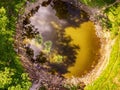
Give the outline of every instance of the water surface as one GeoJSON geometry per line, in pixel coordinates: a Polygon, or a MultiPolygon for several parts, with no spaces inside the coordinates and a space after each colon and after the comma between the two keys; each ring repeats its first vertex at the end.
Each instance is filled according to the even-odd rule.
{"type": "Polygon", "coordinates": [[[99,53],[100,45],[100,41],[96,34],[95,28],[93,23],[89,20],[89,16],[83,11],[68,2],[66,2],[59,0],[61,1],[54,1],[47,5],[40,5],[38,9],[33,15],[28,18],[27,16],[24,22],[28,22],[26,24],[22,23],[24,24],[23,37],[23,42],[25,46],[26,52],[29,58],[34,62],[39,61],[38,63],[42,63],[49,62],[48,68],[54,69],[50,71],[54,71],[66,77],[76,76],[80,77],[80,76],[85,74],[92,70],[95,65],[96,65],[98,60],[100,56],[99,53]],[[49,48],[49,52],[46,53],[44,49],[45,49],[45,43],[47,42],[51,42],[51,48],[49,48]],[[42,41],[38,40],[36,40],[36,36],[40,36],[38,35],[42,36],[39,38],[43,40],[42,41]],[[56,61],[55,62],[56,58],[61,62],[56,61]],[[36,41],[40,41],[39,43],[36,41]]]}

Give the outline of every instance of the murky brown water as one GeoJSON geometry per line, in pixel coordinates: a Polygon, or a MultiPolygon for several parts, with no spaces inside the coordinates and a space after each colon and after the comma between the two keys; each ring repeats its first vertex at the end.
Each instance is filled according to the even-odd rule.
{"type": "Polygon", "coordinates": [[[49,62],[49,66],[47,66],[53,69],[54,70],[51,70],[59,73],[66,77],[74,76],[78,76],[78,77],[84,74],[85,74],[91,70],[97,62],[99,58],[100,41],[98,37],[96,36],[95,31],[94,25],[93,23],[89,21],[89,16],[83,11],[71,4],[67,2],[59,1],[54,1],[49,4],[44,4],[40,5],[38,10],[32,16],[28,17],[24,20],[23,41],[26,52],[31,59],[31,61],[44,64],[44,63],[49,62]],[[47,51],[46,48],[46,44],[50,45],[50,47],[47,47],[47,51]],[[39,38],[37,37],[36,39],[36,36],[40,36],[39,38]]]}

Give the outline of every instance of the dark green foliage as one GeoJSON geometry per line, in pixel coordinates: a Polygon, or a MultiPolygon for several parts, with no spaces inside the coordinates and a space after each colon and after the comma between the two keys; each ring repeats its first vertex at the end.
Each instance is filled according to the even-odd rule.
{"type": "MultiPolygon", "coordinates": [[[[17,65],[14,64],[19,63],[14,61],[19,59],[17,58],[13,48],[13,36],[12,38],[13,34],[13,31],[8,28],[7,26],[10,22],[7,17],[6,15],[6,11],[3,7],[1,8],[0,9],[0,58],[1,62],[8,62],[6,64],[2,64],[2,67],[3,65],[6,66],[12,65],[10,66],[13,68],[19,68],[20,71],[22,71],[21,67],[18,66],[18,67],[15,66],[17,65]]],[[[0,68],[2,69],[3,67],[0,68]]]]}
{"type": "Polygon", "coordinates": [[[15,31],[15,27],[16,23],[15,25],[17,18],[18,10],[25,1],[26,0],[12,0],[12,1],[10,0],[6,1],[2,0],[1,2],[0,0],[0,90],[28,90],[31,84],[29,81],[29,79],[27,75],[28,74],[25,74],[22,67],[18,57],[17,56],[14,50],[13,45],[14,42],[13,35],[15,31]]]}
{"type": "Polygon", "coordinates": [[[118,35],[119,31],[120,21],[120,4],[117,4],[105,10],[105,14],[107,15],[108,19],[103,21],[108,22],[106,23],[105,24],[105,25],[111,32],[113,36],[114,36],[118,35]]]}

